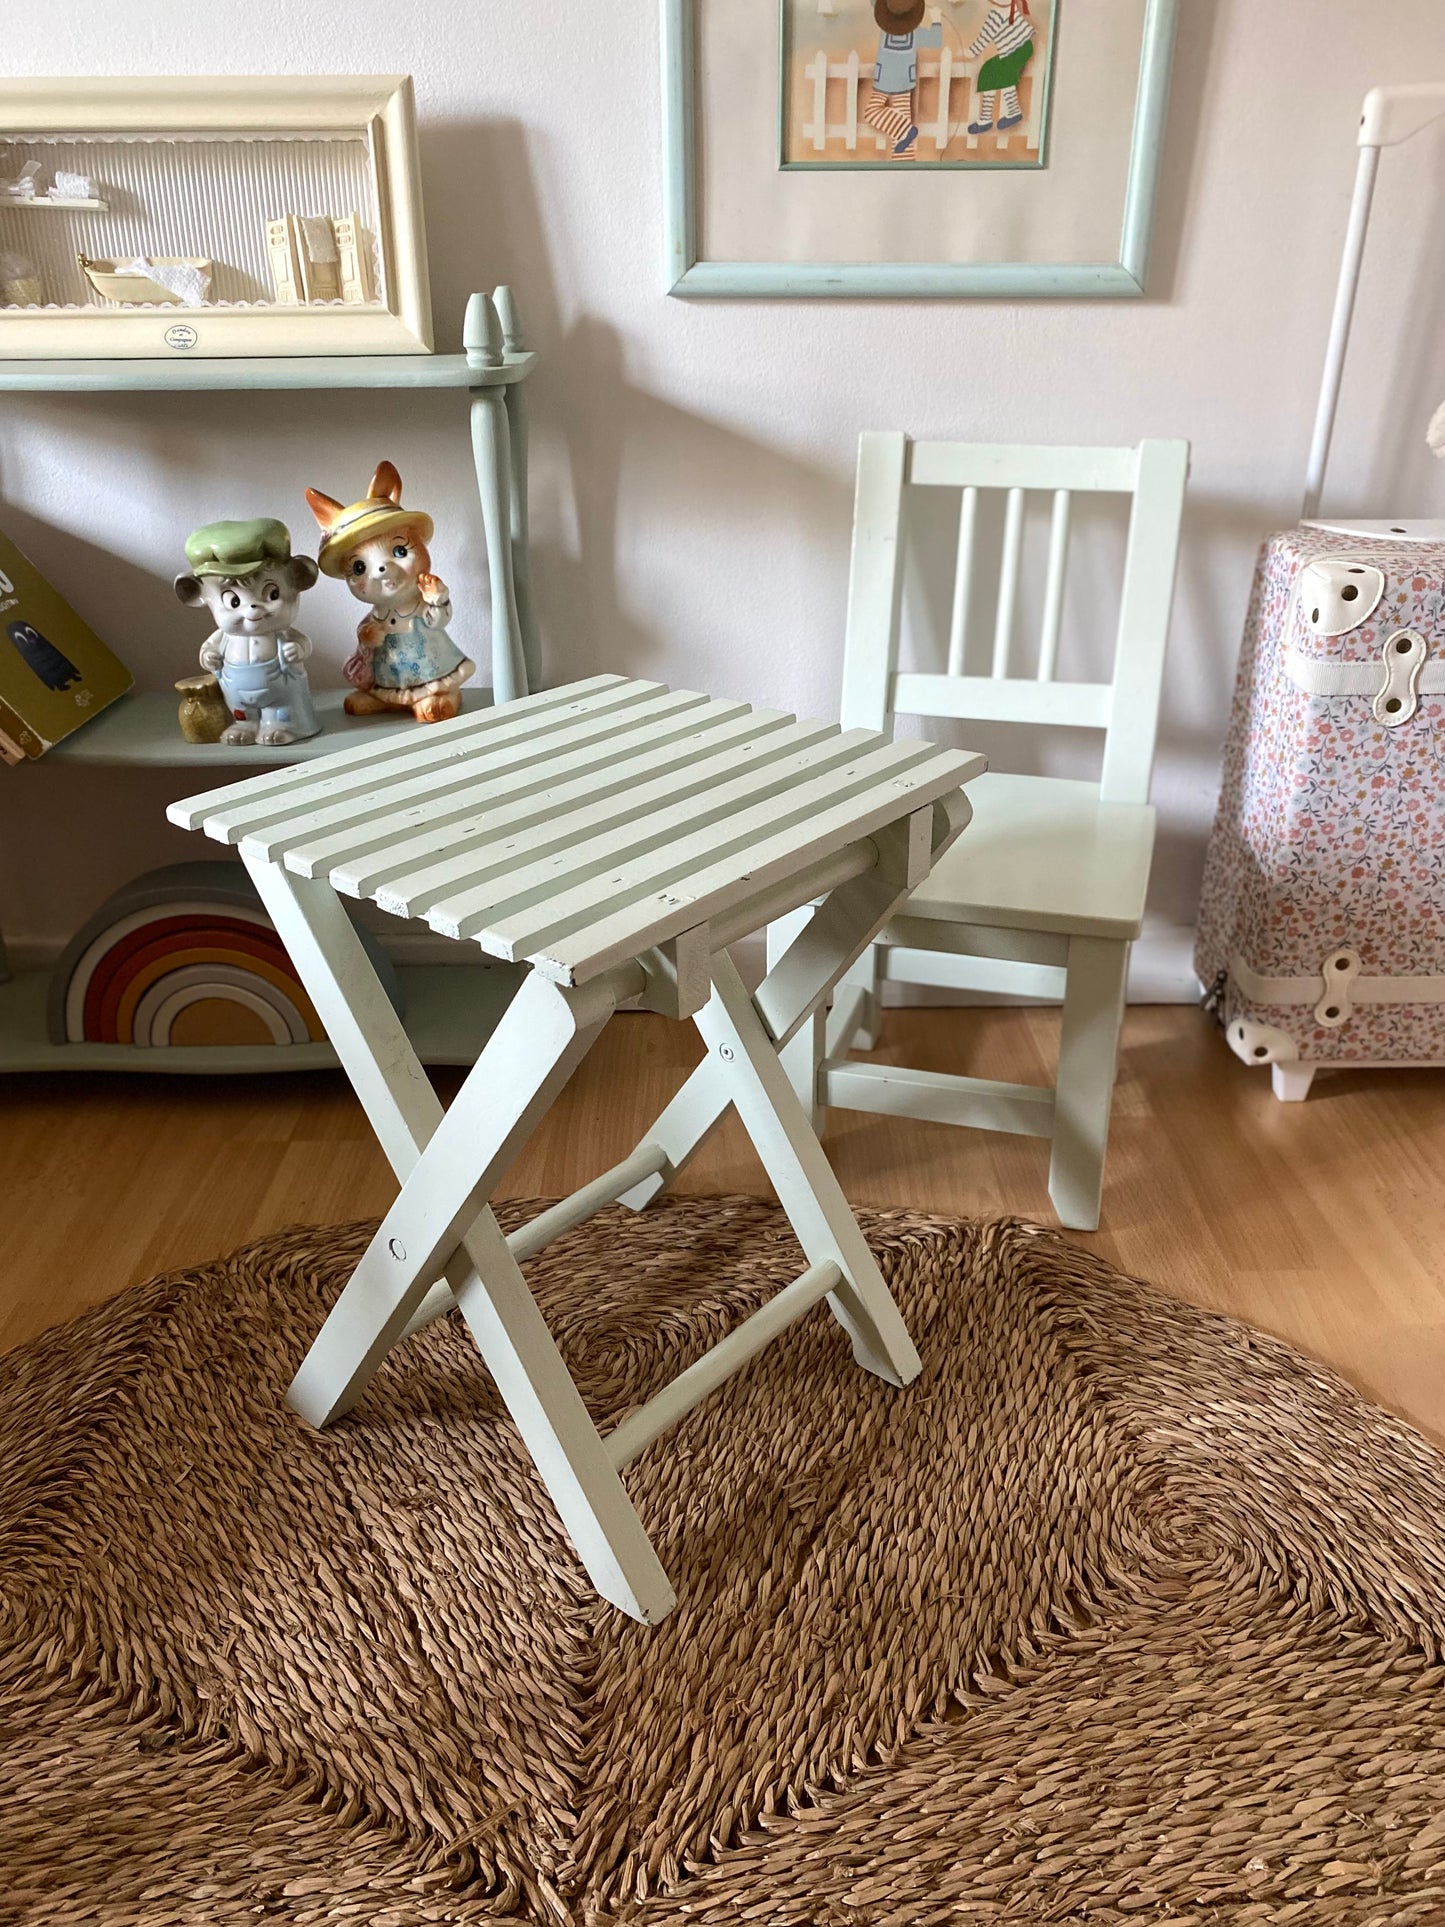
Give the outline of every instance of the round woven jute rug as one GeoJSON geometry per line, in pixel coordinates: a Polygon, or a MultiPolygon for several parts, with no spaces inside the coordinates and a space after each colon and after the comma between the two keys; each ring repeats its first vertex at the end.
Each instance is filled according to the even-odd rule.
{"type": "MultiPolygon", "coordinates": [[[[926,1361],[922,1380],[901,1393],[857,1370],[842,1332],[821,1306],[632,1466],[627,1481],[680,1597],[660,1627],[639,1627],[593,1596],[463,1326],[454,1314],[395,1352],[352,1417],[320,1436],[284,1408],[284,1386],[365,1243],[368,1227],[290,1230],[207,1267],[148,1283],[0,1361],[0,1921],[41,1924],[628,1922],[638,1927],[920,1927],[947,1922],[1427,1923],[1445,1919],[1445,1460],[1413,1432],[1280,1343],[1162,1296],[1034,1226],[872,1213],[863,1222],[926,1361]]],[[[802,1267],[776,1207],[729,1199],[606,1213],[532,1262],[527,1273],[594,1415],[609,1426],[802,1267]]]]}

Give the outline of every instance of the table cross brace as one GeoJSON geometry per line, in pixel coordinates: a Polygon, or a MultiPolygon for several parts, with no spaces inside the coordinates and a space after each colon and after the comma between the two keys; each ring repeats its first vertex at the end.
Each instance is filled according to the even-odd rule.
{"type": "MultiPolygon", "coordinates": [[[[443,1110],[333,888],[243,849],[248,868],[402,1187],[296,1375],[288,1400],[310,1422],[324,1426],[353,1407],[392,1345],[455,1303],[465,1319],[597,1591],[637,1619],[655,1622],[675,1604],[673,1591],[620,1480],[619,1468],[825,1295],[862,1366],[900,1387],[921,1370],[917,1353],[778,1056],[969,818],[961,792],[861,840],[847,866],[831,861],[829,878],[853,872],[830,893],[752,998],[725,949],[710,951],[711,995],[693,1015],[709,1054],[628,1159],[506,1239],[487,1203],[533,1129],[620,1004],[678,978],[677,957],[650,953],[581,985],[559,985],[535,971],[526,979],[449,1109],[443,1110]],[[518,1262],[615,1199],[639,1209],[674,1177],[732,1104],[739,1111],[808,1259],[808,1269],[604,1438],[591,1418],[524,1280],[518,1262]]],[[[692,978],[709,941],[704,929],[687,946],[692,978]]]]}

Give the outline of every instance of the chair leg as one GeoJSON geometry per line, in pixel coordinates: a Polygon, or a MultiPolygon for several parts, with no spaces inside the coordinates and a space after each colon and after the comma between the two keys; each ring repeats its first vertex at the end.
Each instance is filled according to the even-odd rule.
{"type": "Polygon", "coordinates": [[[1077,937],[1070,941],[1063,1013],[1049,1189],[1061,1223],[1070,1228],[1093,1231],[1099,1224],[1104,1164],[1117,1063],[1129,944],[1108,939],[1077,937]]]}
{"type": "Polygon", "coordinates": [[[844,1048],[871,1052],[877,1047],[881,1022],[881,998],[882,978],[879,960],[879,946],[873,944],[843,976],[837,994],[840,1001],[850,988],[862,992],[858,1015],[844,1048]]]}
{"type": "MultiPolygon", "coordinates": [[[[914,817],[875,836],[880,858],[878,867],[834,889],[809,915],[779,919],[769,931],[770,968],[752,1003],[780,1054],[805,1033],[846,970],[863,957],[918,879],[909,877],[907,860],[919,826],[927,830],[933,823],[932,813],[916,812],[914,817]]],[[[710,1056],[699,1065],[640,1142],[662,1149],[666,1167],[616,1199],[624,1207],[642,1211],[672,1180],[720,1121],[735,1098],[721,1063],[710,1056]]],[[[806,1087],[803,1109],[818,1115],[815,1071],[806,1087]]],[[[948,837],[935,848],[946,848],[957,832],[951,817],[948,837]]]]}
{"type": "Polygon", "coordinates": [[[818,1098],[818,1089],[825,1050],[827,1012],[821,1005],[804,1023],[794,1038],[780,1050],[778,1056],[814,1133],[821,1137],[826,1123],[825,1111],[818,1098]]]}
{"type": "MultiPolygon", "coordinates": [[[[796,1036],[779,1052],[780,1059],[815,1133],[821,1135],[825,1120],[817,1098],[819,1075],[824,1049],[826,1014],[826,999],[803,1025],[796,1036]]],[[[767,966],[769,971],[775,968],[812,916],[812,908],[805,907],[775,921],[767,929],[767,966]]]]}

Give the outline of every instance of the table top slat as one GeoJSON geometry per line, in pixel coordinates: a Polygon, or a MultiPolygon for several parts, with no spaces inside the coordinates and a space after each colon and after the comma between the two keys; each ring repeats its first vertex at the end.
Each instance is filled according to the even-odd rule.
{"type": "Polygon", "coordinates": [[[398,763],[404,776],[434,760],[480,752],[506,737],[533,726],[551,712],[567,712],[567,717],[604,705],[607,698],[634,702],[665,685],[603,674],[556,690],[544,691],[498,707],[468,712],[450,721],[416,727],[416,733],[395,734],[340,750],[312,763],[288,765],[174,802],[168,809],[168,819],[185,829],[204,829],[219,840],[240,840],[213,827],[236,821],[249,827],[248,805],[284,801],[288,808],[296,796],[308,794],[322,785],[337,786],[348,777],[358,774],[378,787],[398,763]]]}
{"type": "Polygon", "coordinates": [[[854,796],[930,755],[928,744],[890,743],[870,731],[850,731],[797,758],[785,774],[792,780],[737,796],[726,813],[715,811],[696,829],[674,822],[671,834],[655,849],[620,861],[572,889],[550,894],[533,907],[486,921],[484,934],[476,919],[467,919],[457,934],[478,937],[494,954],[511,959],[541,953],[572,930],[627,908],[664,885],[683,893],[691,873],[730,859],[742,877],[760,834],[803,824],[831,801],[854,796]]]}
{"type": "Polygon", "coordinates": [[[478,887],[499,871],[509,872],[612,830],[623,831],[656,806],[666,805],[684,814],[690,799],[717,782],[722,773],[765,764],[788,755],[799,741],[793,719],[780,711],[752,711],[726,728],[692,736],[598,779],[595,773],[545,791],[545,796],[474,819],[461,854],[438,855],[407,865],[390,880],[371,888],[377,905],[392,914],[411,917],[424,916],[434,903],[478,887]]]}
{"type": "Polygon", "coordinates": [[[535,731],[497,744],[484,758],[446,757],[426,768],[421,775],[370,790],[358,787],[365,780],[353,775],[348,793],[245,833],[241,840],[249,852],[267,856],[282,852],[289,868],[308,876],[442,819],[443,813],[461,814],[480,793],[500,798],[519,796],[546,784],[538,772],[575,752],[592,759],[601,752],[616,755],[676,731],[707,708],[708,698],[694,692],[662,691],[631,704],[585,712],[573,721],[540,723],[535,731]]]}
{"type": "Polygon", "coordinates": [[[611,733],[538,763],[527,771],[527,783],[476,784],[473,803],[463,793],[428,814],[425,827],[380,841],[368,853],[339,858],[320,841],[295,851],[297,859],[312,859],[344,895],[369,896],[391,881],[449,860],[463,861],[484,852],[488,838],[504,829],[516,828],[592,796],[602,801],[627,785],[668,769],[682,769],[704,751],[793,720],[780,712],[753,712],[746,704],[717,701],[698,707],[680,706],[667,725],[648,733],[645,748],[636,743],[619,744],[611,733]]]}
{"type": "Polygon", "coordinates": [[[634,873],[673,869],[679,846],[700,839],[709,844],[741,832],[734,826],[751,813],[774,814],[812,775],[832,771],[858,754],[873,733],[860,731],[843,735],[836,724],[800,721],[764,741],[771,755],[746,768],[719,773],[694,797],[674,798],[636,818],[621,820],[559,852],[513,866],[487,884],[443,898],[426,912],[430,927],[452,937],[472,937],[485,929],[490,940],[506,918],[526,922],[535,905],[550,923],[558,905],[616,903],[619,878],[625,883],[634,873]]]}
{"type": "Polygon", "coordinates": [[[636,954],[640,948],[660,944],[746,900],[957,788],[983,772],[987,760],[977,753],[940,750],[929,744],[914,744],[930,754],[864,791],[820,808],[801,825],[789,824],[753,840],[750,848],[729,853],[711,867],[606,914],[526,953],[527,960],[557,982],[584,982],[636,954]]]}
{"type": "Polygon", "coordinates": [[[640,679],[603,675],[243,780],[172,804],[169,819],[334,887],[508,960],[528,961],[557,982],[581,983],[796,876],[804,887],[810,867],[967,782],[985,767],[982,757],[809,720],[640,679]]]}

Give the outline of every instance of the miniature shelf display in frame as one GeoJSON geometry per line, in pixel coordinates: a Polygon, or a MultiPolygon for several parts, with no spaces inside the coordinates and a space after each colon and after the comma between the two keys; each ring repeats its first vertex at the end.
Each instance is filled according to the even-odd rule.
{"type": "MultiPolygon", "coordinates": [[[[540,687],[540,662],[530,580],[524,385],[538,358],[525,347],[515,301],[509,288],[471,295],[465,317],[462,354],[196,360],[0,360],[0,393],[265,392],[304,389],[448,389],[466,392],[491,583],[492,700],[509,701],[540,687]]],[[[96,767],[164,767],[196,771],[252,770],[300,762],[419,729],[411,717],[351,719],[341,712],[342,691],[322,690],[315,695],[323,733],[286,746],[267,748],[188,743],[178,733],[175,692],[131,693],[48,753],[48,762],[96,767]]],[[[57,1043],[48,1015],[53,987],[50,969],[9,970],[0,933],[0,1073],[73,1069],[208,1074],[329,1067],[338,1061],[328,1042],[159,1045],[91,1038],[57,1043]]],[[[407,1032],[421,1061],[434,1064],[472,1064],[526,970],[491,958],[474,962],[401,964],[396,971],[407,1032]]],[[[485,698],[468,688],[463,709],[475,709],[485,698]]],[[[5,781],[24,780],[24,767],[5,781]]]]}
{"type": "Polygon", "coordinates": [[[0,81],[0,357],[206,357],[415,354],[430,352],[432,337],[411,81],[406,76],[235,76],[0,81]]]}

